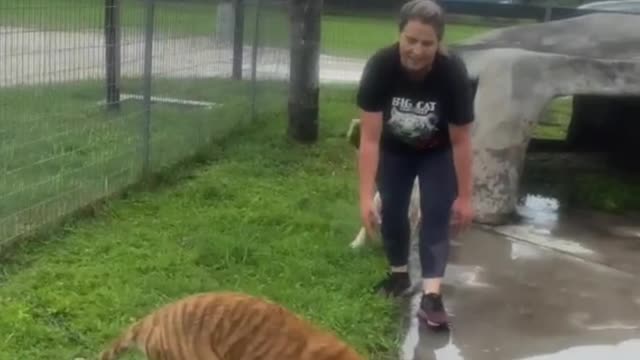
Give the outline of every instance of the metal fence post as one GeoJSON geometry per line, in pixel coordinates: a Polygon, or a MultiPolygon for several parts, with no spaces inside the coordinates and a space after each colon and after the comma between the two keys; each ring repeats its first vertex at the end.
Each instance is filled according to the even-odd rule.
{"type": "Polygon", "coordinates": [[[105,17],[104,19],[106,67],[106,102],[108,110],[116,109],[120,109],[120,92],[121,38],[120,18],[121,8],[121,0],[105,0],[105,17]]]}
{"type": "Polygon", "coordinates": [[[144,178],[148,177],[151,171],[150,167],[151,145],[151,107],[152,77],[152,67],[154,20],[155,0],[146,0],[145,40],[144,63],[144,76],[143,99],[144,113],[142,131],[142,158],[143,162],[142,169],[142,174],[144,178]]]}
{"type": "Polygon", "coordinates": [[[233,58],[232,79],[238,80],[242,78],[243,50],[244,24],[244,0],[233,0],[234,20],[233,45],[233,58]]]}
{"type": "Polygon", "coordinates": [[[544,13],[544,18],[543,22],[547,22],[551,21],[552,18],[553,4],[552,2],[548,0],[545,4],[544,13]]]}
{"type": "Polygon", "coordinates": [[[256,115],[257,84],[257,63],[259,38],[260,30],[261,0],[256,0],[256,5],[255,26],[253,36],[252,48],[251,71],[251,119],[255,121],[256,115]]]}

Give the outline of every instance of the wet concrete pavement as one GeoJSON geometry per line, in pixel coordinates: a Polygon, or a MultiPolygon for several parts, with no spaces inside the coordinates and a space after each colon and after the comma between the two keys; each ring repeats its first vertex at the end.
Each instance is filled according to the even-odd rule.
{"type": "MultiPolygon", "coordinates": [[[[407,319],[407,332],[400,358],[404,360],[554,360],[587,359],[640,360],[640,278],[633,273],[597,263],[571,253],[497,233],[494,229],[475,228],[453,242],[451,258],[443,289],[445,304],[452,317],[452,330],[447,333],[435,333],[421,326],[415,316],[419,295],[412,299],[407,319]]],[[[412,279],[416,279],[419,272],[415,250],[411,262],[412,279]]],[[[640,263],[640,251],[634,253],[636,264],[640,263]]]]}
{"type": "Polygon", "coordinates": [[[561,202],[553,198],[536,195],[526,195],[517,210],[522,219],[512,224],[491,228],[497,232],[506,236],[565,253],[587,261],[602,264],[624,272],[640,276],[640,215],[636,214],[620,215],[615,215],[592,211],[573,209],[566,209],[561,202]]]}

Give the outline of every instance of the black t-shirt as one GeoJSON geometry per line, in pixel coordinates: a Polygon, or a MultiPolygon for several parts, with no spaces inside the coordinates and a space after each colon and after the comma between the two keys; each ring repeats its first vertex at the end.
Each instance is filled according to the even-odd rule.
{"type": "Polygon", "coordinates": [[[451,53],[447,55],[437,54],[430,72],[421,80],[411,79],[401,63],[398,42],[376,52],[366,63],[357,96],[357,104],[361,109],[371,112],[383,111],[383,127],[381,139],[381,148],[398,152],[419,152],[445,148],[451,145],[448,124],[462,125],[473,121],[473,105],[471,83],[464,63],[459,57],[451,53]]]}

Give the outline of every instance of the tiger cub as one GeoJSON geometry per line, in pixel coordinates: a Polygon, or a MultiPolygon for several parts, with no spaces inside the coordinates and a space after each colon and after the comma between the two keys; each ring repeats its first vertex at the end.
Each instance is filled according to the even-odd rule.
{"type": "Polygon", "coordinates": [[[355,350],[331,333],[313,325],[298,315],[271,301],[243,294],[230,292],[213,292],[192,295],[161,307],[148,314],[130,326],[100,354],[100,360],[115,360],[131,349],[136,349],[145,354],[148,360],[258,360],[355,360],[364,359],[355,350]]]}

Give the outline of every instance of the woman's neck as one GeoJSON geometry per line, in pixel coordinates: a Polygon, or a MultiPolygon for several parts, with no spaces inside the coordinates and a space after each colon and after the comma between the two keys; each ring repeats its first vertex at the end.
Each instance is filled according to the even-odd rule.
{"type": "Polygon", "coordinates": [[[418,81],[422,80],[428,75],[432,68],[432,64],[427,66],[419,70],[410,70],[406,67],[404,67],[405,72],[410,79],[413,80],[418,81]]]}

